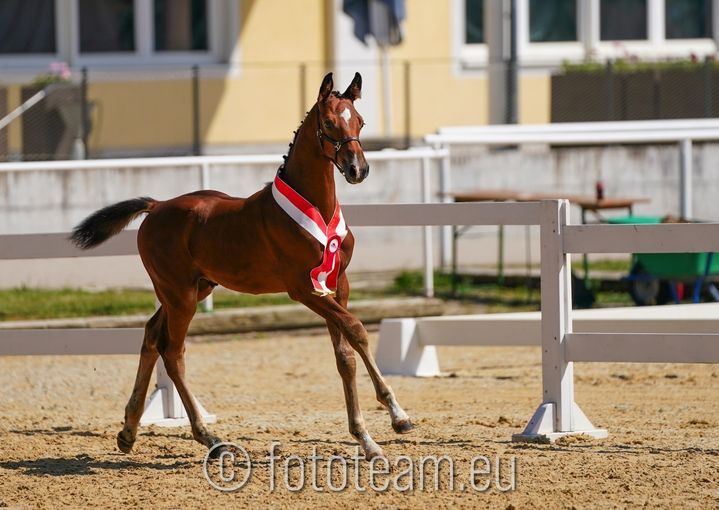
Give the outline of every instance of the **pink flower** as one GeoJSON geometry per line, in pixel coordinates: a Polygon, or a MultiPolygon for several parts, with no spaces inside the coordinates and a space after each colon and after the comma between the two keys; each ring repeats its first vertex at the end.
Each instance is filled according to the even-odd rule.
{"type": "Polygon", "coordinates": [[[50,74],[58,76],[64,80],[69,80],[71,76],[71,72],[69,66],[64,62],[51,62],[49,65],[50,74]]]}

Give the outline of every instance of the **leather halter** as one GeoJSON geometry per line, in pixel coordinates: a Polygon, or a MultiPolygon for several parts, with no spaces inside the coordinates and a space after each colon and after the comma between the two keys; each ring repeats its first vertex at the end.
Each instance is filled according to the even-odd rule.
{"type": "Polygon", "coordinates": [[[342,175],[344,175],[344,171],[337,161],[338,154],[342,146],[350,142],[355,141],[361,146],[362,146],[360,138],[351,136],[343,138],[340,140],[336,140],[332,137],[324,132],[322,128],[320,113],[318,104],[317,111],[317,134],[323,155],[332,161],[342,175]],[[325,140],[331,143],[335,152],[334,157],[330,158],[324,151],[324,142],[325,140]]]}

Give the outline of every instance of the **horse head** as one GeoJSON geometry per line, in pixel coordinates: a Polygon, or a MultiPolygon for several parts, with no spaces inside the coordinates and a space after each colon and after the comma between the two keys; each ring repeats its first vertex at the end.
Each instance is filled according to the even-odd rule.
{"type": "Polygon", "coordinates": [[[369,166],[365,158],[359,138],[360,131],[364,125],[363,119],[354,106],[354,100],[361,98],[362,77],[357,72],[345,92],[341,94],[333,90],[333,82],[332,73],[328,73],[325,77],[320,88],[317,103],[317,133],[322,153],[331,160],[350,184],[358,184],[366,178],[369,172],[369,166]]]}

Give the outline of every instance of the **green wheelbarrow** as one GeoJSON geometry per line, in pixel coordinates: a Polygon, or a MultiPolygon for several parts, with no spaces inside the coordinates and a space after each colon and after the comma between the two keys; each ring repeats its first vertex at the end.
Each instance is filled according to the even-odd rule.
{"type": "MultiPolygon", "coordinates": [[[[683,299],[687,285],[693,285],[691,300],[694,304],[700,301],[701,291],[704,286],[715,301],[719,301],[719,291],[711,280],[710,276],[719,275],[719,253],[634,253],[630,273],[623,279],[629,283],[628,291],[635,303],[640,306],[657,304],[678,303],[683,299]]],[[[610,219],[608,223],[621,224],[652,224],[661,223],[663,217],[649,216],[630,216],[620,218],[610,219]]]]}

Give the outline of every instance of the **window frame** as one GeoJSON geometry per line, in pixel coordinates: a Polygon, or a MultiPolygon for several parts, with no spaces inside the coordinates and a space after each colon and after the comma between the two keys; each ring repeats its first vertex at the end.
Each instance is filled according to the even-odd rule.
{"type": "Polygon", "coordinates": [[[55,61],[65,61],[71,68],[88,67],[98,70],[114,71],[119,69],[132,70],[170,70],[197,64],[214,65],[223,69],[237,69],[239,54],[235,48],[239,30],[239,0],[207,0],[208,12],[208,50],[184,51],[154,51],[154,17],[153,0],[134,0],[135,18],[135,50],[131,52],[110,52],[84,53],[80,52],[79,0],[55,0],[56,53],[50,54],[8,54],[0,56],[0,64],[8,74],[6,78],[24,80],[27,74],[35,75],[46,71],[49,64],[55,61]]]}
{"type": "MultiPolygon", "coordinates": [[[[647,40],[604,41],[600,39],[600,0],[577,0],[577,41],[549,42],[531,42],[529,38],[529,0],[517,0],[517,52],[520,66],[525,69],[550,69],[559,67],[563,62],[581,62],[588,58],[599,61],[630,57],[653,59],[687,57],[692,53],[699,58],[716,53],[719,48],[719,0],[712,0],[712,38],[684,39],[667,39],[665,35],[665,0],[647,0],[647,40]]],[[[453,45],[457,72],[462,75],[485,72],[488,65],[488,44],[468,44],[464,42],[465,22],[464,16],[466,0],[453,0],[454,31],[453,45]]]]}

